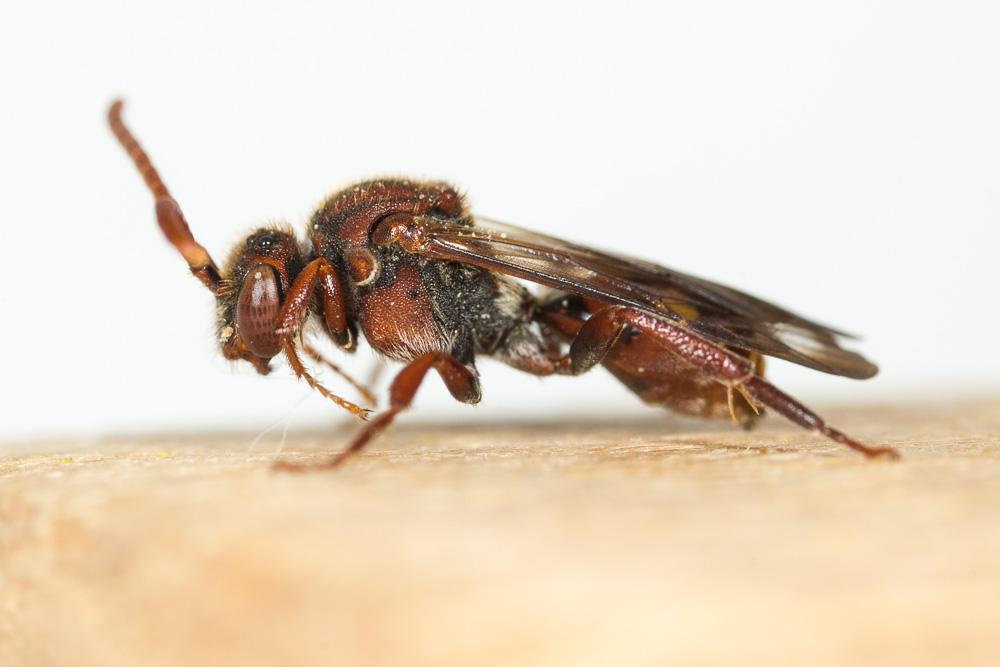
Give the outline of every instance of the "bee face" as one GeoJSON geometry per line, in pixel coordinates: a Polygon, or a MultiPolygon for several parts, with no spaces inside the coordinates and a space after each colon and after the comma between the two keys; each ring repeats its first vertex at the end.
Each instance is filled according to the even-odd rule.
{"type": "Polygon", "coordinates": [[[259,369],[280,352],[280,343],[278,334],[279,320],[286,293],[303,266],[302,254],[292,231],[278,228],[263,228],[255,231],[233,250],[223,272],[222,289],[218,292],[219,338],[223,352],[228,359],[247,359],[259,369]]]}

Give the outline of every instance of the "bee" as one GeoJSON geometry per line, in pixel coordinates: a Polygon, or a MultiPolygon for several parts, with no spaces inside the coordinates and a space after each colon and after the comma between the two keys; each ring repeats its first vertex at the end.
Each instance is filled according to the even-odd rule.
{"type": "Polygon", "coordinates": [[[302,244],[289,228],[265,227],[253,231],[232,252],[222,270],[195,239],[180,208],[122,118],[123,101],[115,101],[107,114],[111,129],[136,166],[154,198],[158,227],[217,301],[219,344],[226,359],[248,361],[260,374],[268,374],[273,358],[284,355],[292,371],[320,394],[366,422],[347,447],[327,460],[311,464],[276,463],[279,468],[298,471],[336,467],[365,447],[409,407],[429,370],[434,369],[456,401],[477,404],[482,395],[476,358],[484,354],[531,375],[579,375],[600,364],[646,403],[708,419],[728,419],[750,428],[767,407],[796,424],[871,457],[899,458],[895,449],[869,447],[827,424],[821,417],[765,379],[764,356],[774,357],[830,374],[864,380],[876,374],[877,366],[839,344],[847,335],[738,290],[639,259],[608,253],[475,215],[455,187],[443,182],[397,179],[365,180],[335,192],[312,215],[302,244]],[[377,415],[325,388],[306,367],[301,354],[341,372],[303,338],[305,323],[312,322],[344,352],[354,352],[361,334],[375,352],[404,364],[389,387],[388,407],[377,415]],[[524,283],[543,286],[536,295],[524,283]]]}

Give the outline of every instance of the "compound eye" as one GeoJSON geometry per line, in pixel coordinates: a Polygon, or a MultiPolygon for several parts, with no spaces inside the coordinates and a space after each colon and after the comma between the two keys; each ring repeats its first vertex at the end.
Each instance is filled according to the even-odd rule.
{"type": "Polygon", "coordinates": [[[260,358],[269,359],[280,352],[280,342],[276,331],[280,314],[281,300],[278,277],[274,269],[268,265],[258,264],[249,270],[244,279],[238,298],[236,312],[236,327],[241,338],[251,353],[260,358]]]}

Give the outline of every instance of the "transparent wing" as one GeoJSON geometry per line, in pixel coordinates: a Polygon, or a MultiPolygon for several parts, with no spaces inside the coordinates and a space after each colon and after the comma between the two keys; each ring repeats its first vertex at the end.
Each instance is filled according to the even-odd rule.
{"type": "Polygon", "coordinates": [[[427,221],[427,243],[417,253],[430,258],[463,262],[572,293],[595,298],[609,303],[631,306],[675,321],[705,338],[731,347],[775,357],[828,373],[855,378],[869,378],[877,372],[877,367],[859,354],[841,347],[838,338],[850,336],[740,291],[643,260],[607,253],[485,218],[477,218],[473,227],[440,220],[427,221]]]}

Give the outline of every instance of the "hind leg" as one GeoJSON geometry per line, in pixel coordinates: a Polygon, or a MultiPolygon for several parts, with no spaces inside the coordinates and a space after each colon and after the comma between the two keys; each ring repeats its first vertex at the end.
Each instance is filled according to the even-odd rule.
{"type": "Polygon", "coordinates": [[[682,327],[644,312],[622,306],[611,306],[596,312],[581,325],[570,345],[568,363],[573,374],[583,373],[605,360],[619,341],[632,329],[649,336],[707,376],[726,387],[728,392],[738,391],[747,398],[770,408],[798,425],[845,445],[871,458],[882,457],[898,460],[899,454],[894,449],[869,447],[828,425],[820,416],[777,388],[758,374],[759,362],[696,336],[682,327]]]}

